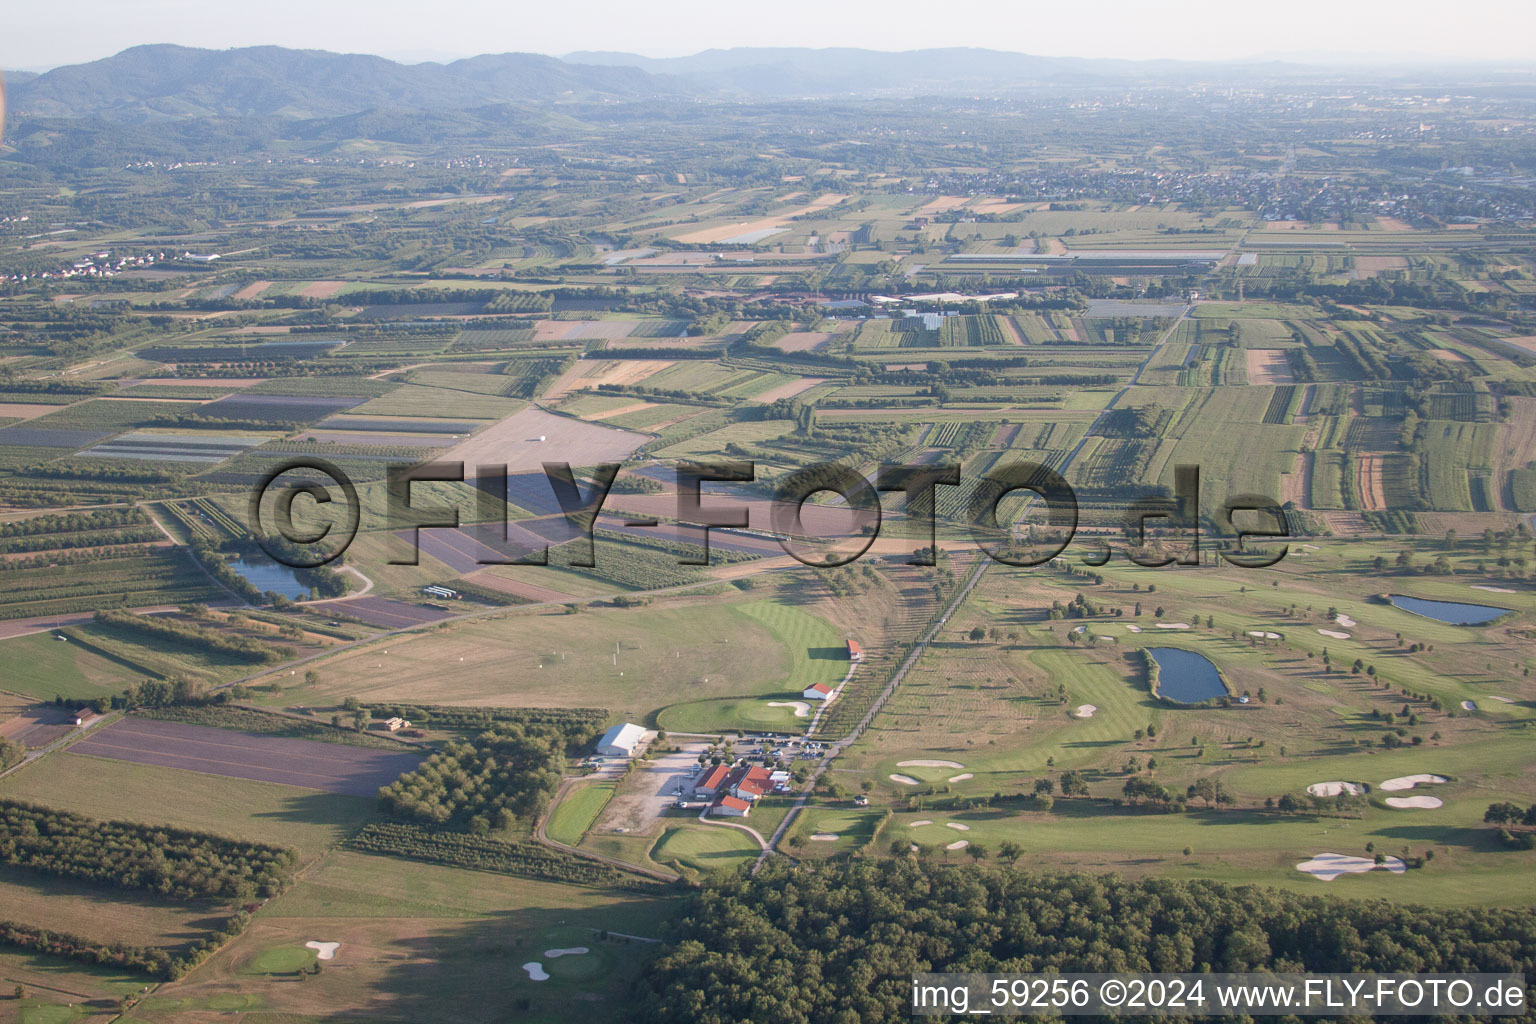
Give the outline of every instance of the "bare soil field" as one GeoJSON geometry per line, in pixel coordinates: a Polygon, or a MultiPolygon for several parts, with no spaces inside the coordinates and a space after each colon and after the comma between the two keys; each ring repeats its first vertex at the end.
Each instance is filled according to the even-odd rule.
{"type": "Polygon", "coordinates": [[[534,325],[535,341],[550,341],[576,339],[596,339],[619,340],[628,338],[636,325],[636,321],[628,320],[565,321],[551,320],[539,320],[534,325]]]}
{"type": "Polygon", "coordinates": [[[587,414],[580,418],[590,421],[600,421],[634,412],[638,412],[657,407],[658,403],[646,401],[638,401],[611,409],[587,414]]]}
{"type": "Polygon", "coordinates": [[[281,737],[255,735],[231,730],[144,719],[125,718],[95,732],[70,747],[69,753],[188,770],[207,774],[267,782],[360,797],[372,797],[379,788],[420,763],[416,754],[281,737]]]}
{"type": "Polygon", "coordinates": [[[1388,232],[1410,232],[1414,230],[1412,226],[1401,220],[1393,217],[1376,217],[1376,225],[1380,230],[1388,232]]]}
{"type": "Polygon", "coordinates": [[[327,299],[335,297],[346,286],[346,282],[338,281],[316,281],[305,286],[298,294],[303,297],[322,299],[327,299]]]}
{"type": "Polygon", "coordinates": [[[1512,490],[1508,485],[1511,470],[1522,468],[1530,461],[1531,452],[1536,451],[1536,399],[1514,396],[1506,398],[1511,411],[1508,418],[1501,426],[1493,449],[1490,470],[1498,503],[1501,507],[1513,511],[1517,510],[1513,498],[1512,490]]]}
{"type": "MultiPolygon", "coordinates": [[[[362,597],[352,600],[347,600],[341,607],[346,614],[372,624],[388,628],[403,628],[448,617],[450,613],[443,611],[380,597],[362,597]]],[[[422,550],[427,551],[427,538],[440,531],[422,531],[422,550]]],[[[315,602],[313,606],[320,606],[326,602],[315,602]]]]}
{"type": "MultiPolygon", "coordinates": [[[[545,461],[569,462],[572,466],[589,466],[602,462],[621,461],[647,440],[647,435],[555,415],[538,408],[528,408],[503,419],[450,449],[441,457],[446,460],[478,464],[506,463],[511,471],[540,471],[545,461]]],[[[659,366],[653,362],[641,366],[659,366]]]]}
{"type": "Polygon", "coordinates": [[[697,230],[672,237],[675,241],[686,244],[750,243],[787,228],[788,214],[781,216],[763,218],[697,230]]]}
{"type": "Polygon", "coordinates": [[[552,384],[543,397],[548,400],[563,397],[573,391],[594,388],[604,384],[624,385],[637,383],[673,365],[672,360],[581,360],[552,384]]]}
{"type": "Polygon", "coordinates": [[[1404,270],[1408,268],[1407,258],[1400,256],[1369,256],[1361,255],[1355,257],[1355,276],[1359,279],[1371,278],[1385,271],[1404,270]]]}
{"type": "Polygon", "coordinates": [[[255,299],[271,286],[273,282],[269,281],[257,281],[243,287],[232,296],[237,300],[248,300],[255,299]]]}
{"type": "Polygon", "coordinates": [[[497,575],[487,569],[469,574],[463,578],[469,582],[491,589],[525,598],[534,602],[564,602],[575,600],[575,596],[547,588],[497,575]]]}
{"type": "Polygon", "coordinates": [[[1383,478],[1383,457],[1375,453],[1360,453],[1357,458],[1357,489],[1362,505],[1362,511],[1379,511],[1387,508],[1383,478]]]}
{"type": "Polygon", "coordinates": [[[1314,453],[1309,451],[1297,453],[1297,463],[1292,472],[1282,476],[1282,490],[1281,499],[1282,503],[1291,503],[1300,509],[1309,507],[1312,480],[1314,453]]]}
{"type": "Polygon", "coordinates": [[[48,404],[18,403],[0,403],[0,418],[16,418],[22,420],[27,420],[53,412],[59,411],[63,406],[48,404]]]}
{"type": "Polygon", "coordinates": [[[1295,383],[1286,351],[1282,349],[1246,349],[1246,367],[1248,383],[1252,385],[1290,385],[1295,383]]]}
{"type": "Polygon", "coordinates": [[[775,347],[787,352],[814,351],[824,346],[834,334],[827,332],[792,332],[784,335],[775,342],[775,347]]]}
{"type": "Polygon", "coordinates": [[[924,205],[913,211],[912,216],[929,216],[963,207],[969,201],[967,197],[942,195],[933,199],[924,205]]]}
{"type": "Polygon", "coordinates": [[[0,723],[0,737],[19,743],[29,748],[42,747],[67,734],[73,729],[73,716],[58,708],[45,704],[31,704],[21,708],[0,707],[0,715],[15,711],[15,715],[0,723]]]}
{"type": "Polygon", "coordinates": [[[1517,336],[1505,338],[1501,341],[1525,350],[1529,352],[1536,353],[1536,335],[1529,335],[1527,336],[1517,336]]]}

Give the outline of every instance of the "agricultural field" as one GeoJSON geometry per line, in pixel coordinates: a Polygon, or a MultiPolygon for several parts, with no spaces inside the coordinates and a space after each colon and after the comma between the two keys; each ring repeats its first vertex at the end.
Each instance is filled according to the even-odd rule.
{"type": "MultiPolygon", "coordinates": [[[[654,75],[640,68],[486,58],[473,85],[457,64],[391,66],[393,104],[333,110],[371,71],[303,78],[322,50],[293,57],[275,102],[219,114],[266,91],[254,51],[235,89],[220,50],[196,96],[138,94],[165,70],[104,71],[78,126],[53,73],[14,81],[0,189],[0,799],[40,806],[0,823],[0,919],[75,935],[56,942],[15,929],[0,942],[0,1022],[422,1021],[888,1020],[886,965],[952,944],[934,921],[896,915],[944,891],[986,894],[990,913],[1043,886],[1079,908],[1078,894],[1159,880],[1222,913],[1198,939],[1202,963],[1226,962],[1237,926],[1265,913],[1369,935],[1359,965],[1375,971],[1427,914],[1461,938],[1412,947],[1427,971],[1442,947],[1529,958],[1536,891],[1536,682],[1536,190],[1528,173],[1536,112],[1520,70],[1443,70],[1432,93],[1273,62],[1234,77],[1079,71],[997,89],[908,53],[901,83],[861,93],[864,59],[784,58],[767,77],[720,49],[717,72],[654,75]],[[98,820],[58,835],[207,833],[208,850],[272,844],[211,865],[198,881],[70,848],[22,822],[36,812],[98,820]],[[1054,539],[1037,490],[1054,473],[1073,489],[1075,537],[1041,565],[1019,565],[1054,539]],[[293,877],[213,898],[197,889],[275,863],[293,877]],[[464,105],[435,113],[409,76],[461,82],[464,105]],[[801,484],[801,538],[778,536],[776,490],[801,484]],[[724,464],[692,506],[678,499],[681,463],[724,464]],[[760,885],[803,899],[793,919],[764,923],[760,885]],[[1001,498],[983,483],[1028,462],[1031,476],[1001,498]],[[853,561],[817,563],[808,542],[836,538],[853,561]],[[844,955],[866,935],[893,937],[877,957],[844,955]],[[1192,508],[1173,501],[1191,466],[1201,487],[1192,508]],[[571,466],[577,504],[545,467],[571,466]],[[881,515],[849,497],[868,480],[881,515]]],[[[1259,968],[1326,945],[1270,925],[1259,968]]],[[[1127,923],[1097,909],[1080,942],[1127,923]]]]}

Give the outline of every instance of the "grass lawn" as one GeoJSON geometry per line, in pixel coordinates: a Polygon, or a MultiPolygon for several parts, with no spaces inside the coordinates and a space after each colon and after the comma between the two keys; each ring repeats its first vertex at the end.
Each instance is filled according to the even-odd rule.
{"type": "Polygon", "coordinates": [[[89,699],[114,695],[143,678],[143,671],[124,661],[97,653],[77,643],[56,640],[54,632],[48,631],[0,641],[0,657],[5,661],[4,688],[46,701],[59,694],[67,698],[89,699]]]}
{"type": "Polygon", "coordinates": [[[734,730],[786,732],[801,733],[809,721],[809,717],[796,717],[793,708],[770,706],[770,701],[801,701],[801,690],[787,693],[753,698],[723,698],[677,704],[662,710],[658,716],[658,726],[669,731],[687,733],[713,733],[734,730]]]}
{"type": "Polygon", "coordinates": [[[615,720],[646,721],[685,694],[694,699],[799,692],[812,681],[839,681],[848,666],[841,634],[826,622],[802,610],[763,601],[723,603],[717,598],[679,598],[642,609],[590,609],[575,615],[559,613],[508,614],[376,643],[316,664],[321,683],[283,691],[282,703],[333,704],[352,694],[364,699],[522,706],[599,706],[609,708],[615,720]]]}
{"type": "Polygon", "coordinates": [[[34,802],[103,819],[170,825],[292,847],[309,861],[377,815],[372,800],[251,781],[210,776],[176,769],[109,760],[66,752],[50,755],[0,781],[0,796],[34,802]]]}
{"type": "Polygon", "coordinates": [[[694,823],[676,825],[666,829],[651,851],[650,856],[653,861],[705,873],[721,870],[732,870],[756,857],[760,851],[752,836],[733,828],[694,823]]]}
{"type": "Polygon", "coordinates": [[[574,846],[578,844],[606,805],[617,785],[611,782],[597,782],[573,787],[553,810],[546,826],[546,833],[555,841],[574,846]]]}
{"type": "Polygon", "coordinates": [[[552,1024],[570,1020],[573,1004],[594,1020],[619,1019],[632,983],[658,946],[603,933],[654,937],[677,904],[671,891],[655,895],[549,883],[337,850],[315,865],[293,889],[268,905],[229,949],[180,981],[160,988],[143,1006],[139,1017],[146,1021],[212,1010],[261,1010],[290,1019],[331,1019],[361,1012],[369,1019],[447,1020],[492,1024],[510,1019],[552,1024]],[[301,981],[281,973],[295,969],[311,940],[340,943],[333,961],[320,961],[321,973],[301,981]],[[540,963],[549,980],[535,982],[523,968],[526,963],[540,963]],[[587,953],[550,957],[549,950],[588,949],[587,953]]]}
{"type": "Polygon", "coordinates": [[[298,970],[308,968],[317,962],[317,950],[304,946],[277,946],[263,951],[244,965],[243,972],[251,974],[290,974],[298,970]]]}

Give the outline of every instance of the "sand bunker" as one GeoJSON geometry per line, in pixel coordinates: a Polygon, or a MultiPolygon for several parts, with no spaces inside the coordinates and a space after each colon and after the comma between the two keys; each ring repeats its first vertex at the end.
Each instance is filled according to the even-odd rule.
{"type": "Polygon", "coordinates": [[[962,839],[946,845],[946,849],[953,850],[958,850],[966,848],[969,844],[968,840],[964,840],[962,839]]]}
{"type": "Polygon", "coordinates": [[[929,759],[916,759],[899,762],[897,766],[902,768],[913,767],[924,767],[962,769],[966,766],[961,763],[949,760],[929,759]]]}
{"type": "Polygon", "coordinates": [[[807,702],[801,701],[770,701],[767,706],[774,707],[788,707],[794,709],[794,716],[801,718],[808,717],[810,713],[810,706],[807,702]]]}
{"type": "Polygon", "coordinates": [[[317,960],[330,960],[334,958],[336,951],[341,944],[337,942],[325,942],[312,940],[305,943],[305,947],[315,949],[317,960]]]}
{"type": "Polygon", "coordinates": [[[1377,865],[1373,859],[1332,853],[1320,853],[1310,860],[1298,864],[1297,869],[1323,881],[1331,881],[1344,874],[1363,873],[1381,868],[1395,874],[1403,874],[1406,870],[1406,864],[1398,857],[1386,857],[1383,864],[1377,865]]]}
{"type": "Polygon", "coordinates": [[[1398,791],[1412,789],[1417,784],[1442,784],[1448,782],[1447,778],[1438,775],[1422,774],[1400,777],[1387,780],[1380,784],[1380,789],[1388,791],[1398,791]]]}
{"type": "Polygon", "coordinates": [[[1493,593],[1506,594],[1512,594],[1516,593],[1515,589],[1485,585],[1470,585],[1472,589],[1493,593]]]}
{"type": "Polygon", "coordinates": [[[534,981],[541,981],[548,980],[549,976],[540,962],[530,962],[522,965],[522,969],[528,973],[530,979],[534,981]]]}
{"type": "Polygon", "coordinates": [[[970,831],[970,826],[961,823],[953,822],[945,822],[945,827],[961,831],[970,831]]]}
{"type": "Polygon", "coordinates": [[[589,947],[571,947],[546,950],[544,954],[547,958],[558,958],[563,956],[584,955],[590,952],[589,947]]]}
{"type": "Polygon", "coordinates": [[[829,833],[817,833],[810,836],[810,840],[825,842],[835,841],[839,839],[841,835],[829,833]]]}
{"type": "Polygon", "coordinates": [[[1330,638],[1343,640],[1350,639],[1351,634],[1339,631],[1324,629],[1318,629],[1318,633],[1322,635],[1330,638]]]}
{"type": "Polygon", "coordinates": [[[1490,699],[1507,704],[1513,704],[1517,702],[1512,699],[1507,697],[1496,695],[1489,695],[1490,699]]]}
{"type": "Polygon", "coordinates": [[[917,820],[909,823],[909,827],[919,827],[933,824],[932,819],[923,819],[921,820],[917,820]]]}
{"type": "Polygon", "coordinates": [[[967,780],[974,777],[973,773],[966,772],[949,777],[948,782],[957,782],[967,780]]]}
{"type": "Polygon", "coordinates": [[[1351,795],[1359,795],[1363,792],[1360,784],[1344,781],[1330,781],[1315,783],[1307,787],[1307,792],[1311,795],[1321,797],[1333,797],[1345,792],[1351,795]]]}
{"type": "Polygon", "coordinates": [[[1471,711],[1477,710],[1477,706],[1475,702],[1471,700],[1464,700],[1461,705],[1463,709],[1471,711]]]}
{"type": "Polygon", "coordinates": [[[1083,704],[1076,708],[1074,714],[1080,718],[1090,718],[1098,710],[1096,706],[1091,704],[1083,704]]]}
{"type": "Polygon", "coordinates": [[[1444,803],[1441,799],[1428,796],[1413,796],[1409,797],[1388,797],[1383,801],[1387,806],[1398,809],[1433,809],[1441,807],[1444,803]]]}
{"type": "Polygon", "coordinates": [[[1177,622],[1179,623],[1157,623],[1156,626],[1160,629],[1187,630],[1191,628],[1188,623],[1177,622]]]}
{"type": "Polygon", "coordinates": [[[1130,632],[1134,633],[1138,633],[1142,632],[1142,628],[1140,626],[1132,624],[1128,624],[1126,627],[1130,632]]]}
{"type": "Polygon", "coordinates": [[[1334,618],[1337,624],[1346,628],[1352,628],[1356,626],[1357,622],[1347,615],[1339,614],[1334,618]]]}
{"type": "Polygon", "coordinates": [[[913,786],[921,784],[919,780],[903,774],[891,774],[888,778],[900,784],[913,786]]]}
{"type": "Polygon", "coordinates": [[[1249,631],[1247,635],[1258,638],[1267,639],[1281,639],[1281,635],[1277,633],[1268,631],[1257,630],[1255,631],[1249,631]]]}

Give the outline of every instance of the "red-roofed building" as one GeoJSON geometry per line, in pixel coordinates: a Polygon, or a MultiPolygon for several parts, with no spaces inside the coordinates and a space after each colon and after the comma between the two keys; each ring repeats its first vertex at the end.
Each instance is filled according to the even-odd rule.
{"type": "Polygon", "coordinates": [[[802,696],[807,699],[822,700],[831,700],[834,694],[834,687],[824,683],[816,683],[808,687],[804,690],[802,696]]]}
{"type": "Polygon", "coordinates": [[[695,796],[712,797],[722,789],[730,772],[729,766],[721,765],[715,765],[706,769],[694,783],[693,790],[695,796]]]}
{"type": "Polygon", "coordinates": [[[860,644],[851,638],[847,640],[847,649],[850,662],[856,663],[862,661],[863,654],[860,644]]]}
{"type": "Polygon", "coordinates": [[[733,780],[729,790],[732,795],[742,800],[755,801],[771,788],[770,774],[767,769],[760,767],[751,767],[743,773],[739,772],[733,780]]]}
{"type": "Polygon", "coordinates": [[[752,805],[747,801],[727,795],[720,798],[719,802],[710,808],[710,813],[719,816],[725,816],[748,817],[752,805]]]}

